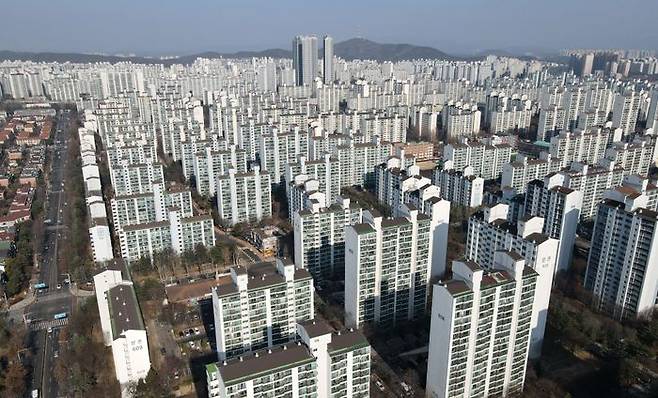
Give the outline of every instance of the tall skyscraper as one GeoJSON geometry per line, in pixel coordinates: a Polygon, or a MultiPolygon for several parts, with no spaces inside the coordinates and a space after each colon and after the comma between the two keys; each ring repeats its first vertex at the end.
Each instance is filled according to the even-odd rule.
{"type": "Polygon", "coordinates": [[[333,38],[329,36],[325,36],[323,40],[323,82],[326,84],[330,84],[334,81],[333,58],[334,54],[333,45],[333,38]]]}
{"type": "Polygon", "coordinates": [[[295,71],[295,82],[297,86],[311,85],[317,74],[318,54],[317,37],[313,36],[296,36],[293,40],[292,48],[293,58],[293,67],[295,71]]]}

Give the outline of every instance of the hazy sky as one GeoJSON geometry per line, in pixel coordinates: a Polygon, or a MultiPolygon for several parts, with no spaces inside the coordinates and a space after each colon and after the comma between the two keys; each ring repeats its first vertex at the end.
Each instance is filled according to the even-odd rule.
{"type": "Polygon", "coordinates": [[[272,0],[268,1],[238,0],[5,0],[0,2],[0,49],[31,51],[130,52],[141,54],[182,54],[210,50],[216,51],[257,50],[269,48],[289,48],[292,36],[301,33],[331,34],[338,41],[358,36],[381,42],[429,45],[450,53],[465,53],[483,49],[603,47],[658,48],[658,0],[420,0],[414,1],[360,0],[272,0]]]}

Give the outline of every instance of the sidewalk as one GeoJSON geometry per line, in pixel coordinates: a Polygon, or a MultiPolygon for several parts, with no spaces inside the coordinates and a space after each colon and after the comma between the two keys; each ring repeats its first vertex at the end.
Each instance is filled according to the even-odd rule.
{"type": "Polygon", "coordinates": [[[88,291],[90,290],[79,289],[76,284],[71,284],[69,288],[69,290],[73,296],[78,297],[90,297],[95,295],[95,291],[94,290],[88,291]]]}
{"type": "Polygon", "coordinates": [[[27,294],[26,292],[26,297],[24,298],[20,301],[10,306],[9,308],[9,312],[22,310],[33,303],[34,303],[36,298],[34,294],[28,292],[27,294]]]}

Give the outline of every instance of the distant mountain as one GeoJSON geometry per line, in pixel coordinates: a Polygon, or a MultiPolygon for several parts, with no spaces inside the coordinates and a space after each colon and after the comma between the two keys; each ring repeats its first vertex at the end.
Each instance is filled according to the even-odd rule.
{"type": "Polygon", "coordinates": [[[367,59],[381,61],[395,61],[417,59],[443,59],[450,60],[456,58],[432,47],[418,46],[407,44],[383,44],[360,38],[355,38],[334,44],[334,52],[336,56],[349,60],[358,59],[367,59]]]}
{"type": "Polygon", "coordinates": [[[123,56],[96,54],[72,53],[38,52],[30,52],[0,51],[0,61],[9,60],[43,62],[55,62],[90,63],[105,62],[109,63],[128,62],[140,64],[163,64],[167,65],[176,64],[189,64],[198,58],[245,58],[258,57],[287,58],[291,58],[291,52],[283,49],[269,49],[262,51],[242,51],[234,53],[229,53],[207,52],[196,54],[167,58],[163,58],[132,56],[123,56]]]}
{"type": "MultiPolygon", "coordinates": [[[[246,58],[257,57],[288,58],[292,57],[291,51],[282,49],[268,49],[261,51],[242,51],[231,53],[207,52],[162,59],[153,57],[74,53],[0,51],[0,61],[9,60],[44,62],[59,62],[90,63],[105,62],[109,63],[128,62],[143,64],[189,64],[198,58],[246,58]]],[[[435,48],[408,44],[383,44],[360,38],[354,38],[335,44],[334,51],[335,55],[347,60],[364,59],[383,61],[393,61],[417,59],[439,59],[450,60],[463,58],[449,55],[435,48]]]]}

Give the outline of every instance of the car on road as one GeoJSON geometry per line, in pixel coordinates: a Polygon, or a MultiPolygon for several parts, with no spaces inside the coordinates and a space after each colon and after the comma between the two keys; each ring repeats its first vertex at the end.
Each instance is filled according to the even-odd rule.
{"type": "Polygon", "coordinates": [[[375,377],[375,384],[379,389],[381,391],[385,391],[386,389],[382,381],[375,377]]]}
{"type": "Polygon", "coordinates": [[[38,398],[39,396],[39,391],[38,389],[34,389],[33,391],[32,389],[31,396],[33,398],[38,398]]]}
{"type": "Polygon", "coordinates": [[[166,350],[163,346],[161,349],[160,347],[160,352],[163,356],[166,355],[166,350]]]}
{"type": "Polygon", "coordinates": [[[62,284],[60,283],[58,283],[56,287],[59,291],[62,287],[62,284]]]}
{"type": "Polygon", "coordinates": [[[399,383],[405,393],[405,395],[409,396],[413,395],[413,391],[409,385],[405,382],[404,381],[399,383]]]}
{"type": "Polygon", "coordinates": [[[48,327],[47,329],[47,333],[52,333],[52,327],[48,327]]]}

